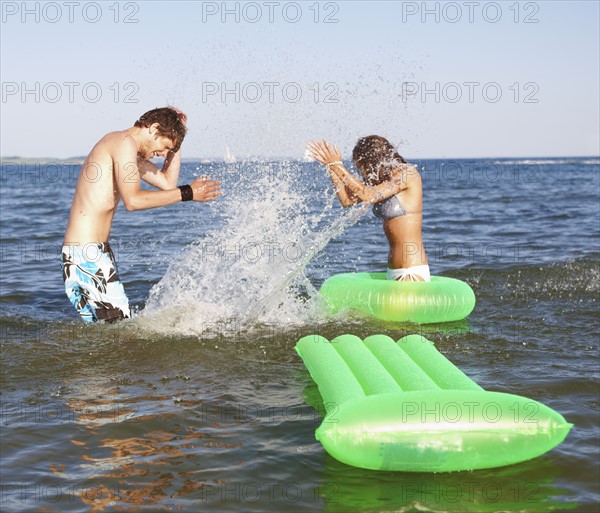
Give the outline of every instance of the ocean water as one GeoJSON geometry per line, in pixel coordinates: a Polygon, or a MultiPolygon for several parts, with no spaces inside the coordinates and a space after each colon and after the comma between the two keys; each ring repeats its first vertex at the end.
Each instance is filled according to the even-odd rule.
{"type": "Polygon", "coordinates": [[[471,285],[477,297],[476,309],[466,321],[431,325],[396,325],[345,316],[327,318],[316,293],[325,278],[339,272],[385,270],[387,248],[381,225],[366,208],[341,209],[321,168],[314,163],[292,162],[184,163],[181,181],[206,174],[222,180],[224,195],[212,204],[182,204],[143,212],[116,212],[111,239],[122,280],[137,314],[135,319],[113,325],[83,325],[64,294],[58,258],[79,168],[77,164],[4,162],[0,175],[2,326],[1,418],[2,474],[0,510],[4,512],[196,511],[401,512],[596,512],[599,507],[600,158],[435,160],[417,162],[424,184],[424,236],[432,273],[462,279],[471,285]],[[313,436],[322,418],[313,406],[316,389],[293,347],[298,339],[313,332],[327,336],[384,333],[396,338],[419,332],[485,389],[520,394],[537,400],[560,412],[574,427],[563,444],[540,458],[501,469],[433,474],[376,472],[349,467],[328,456],[313,436]]]}

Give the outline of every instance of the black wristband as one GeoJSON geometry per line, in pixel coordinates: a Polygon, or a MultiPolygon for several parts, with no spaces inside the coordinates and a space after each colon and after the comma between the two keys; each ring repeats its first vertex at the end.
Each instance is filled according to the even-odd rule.
{"type": "Polygon", "coordinates": [[[189,185],[183,185],[178,187],[181,193],[181,198],[183,202],[192,200],[193,198],[193,190],[191,186],[189,185]]]}

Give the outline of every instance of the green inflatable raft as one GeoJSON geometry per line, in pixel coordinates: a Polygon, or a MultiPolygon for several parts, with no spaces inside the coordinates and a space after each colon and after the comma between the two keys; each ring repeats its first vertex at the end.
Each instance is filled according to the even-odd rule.
{"type": "Polygon", "coordinates": [[[475,296],[470,286],[463,281],[446,277],[432,276],[430,282],[402,282],[386,280],[386,273],[342,273],[329,278],[321,285],[320,292],[330,313],[335,314],[341,311],[349,310],[385,321],[424,323],[437,323],[461,320],[471,313],[475,305],[475,296]]]}
{"type": "Polygon", "coordinates": [[[341,462],[365,469],[414,472],[441,472],[491,468],[519,463],[542,455],[562,442],[572,427],[560,414],[535,400],[511,394],[485,391],[443,356],[430,341],[419,335],[410,335],[396,342],[384,335],[370,336],[363,341],[354,335],[343,335],[330,342],[317,334],[301,338],[295,347],[319,389],[327,413],[315,435],[327,452],[341,462]]]}

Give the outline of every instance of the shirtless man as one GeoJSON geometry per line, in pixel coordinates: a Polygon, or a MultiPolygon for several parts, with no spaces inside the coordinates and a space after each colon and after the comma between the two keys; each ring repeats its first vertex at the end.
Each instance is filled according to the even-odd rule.
{"type": "Polygon", "coordinates": [[[197,179],[190,184],[177,187],[181,161],[180,148],[186,133],[186,114],[174,108],[158,108],[145,113],[132,127],[125,130],[108,133],[93,148],[83,165],[78,179],[61,255],[61,264],[66,294],[85,322],[114,321],[131,317],[129,302],[119,278],[113,253],[108,242],[113,217],[121,198],[128,211],[160,207],[183,201],[212,201],[220,195],[220,182],[205,177],[197,179]],[[161,170],[148,160],[157,156],[166,158],[161,170]],[[140,179],[160,190],[152,191],[140,189],[140,179]]]}

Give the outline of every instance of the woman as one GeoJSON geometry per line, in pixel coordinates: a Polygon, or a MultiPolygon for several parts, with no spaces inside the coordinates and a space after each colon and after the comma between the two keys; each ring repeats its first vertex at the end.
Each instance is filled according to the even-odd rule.
{"type": "Polygon", "coordinates": [[[373,213],[383,221],[383,227],[390,246],[388,260],[387,279],[402,281],[430,281],[430,273],[427,259],[422,241],[422,186],[421,177],[415,167],[406,163],[389,141],[379,136],[368,136],[358,140],[353,151],[353,162],[362,174],[364,184],[346,170],[341,160],[341,153],[335,145],[331,146],[327,141],[309,143],[308,150],[311,157],[326,166],[341,204],[345,207],[362,202],[373,204],[373,213]]]}

